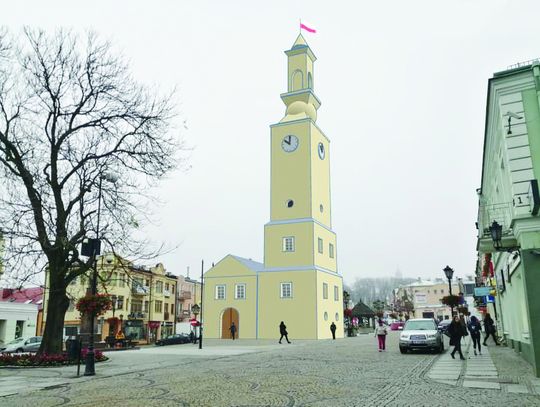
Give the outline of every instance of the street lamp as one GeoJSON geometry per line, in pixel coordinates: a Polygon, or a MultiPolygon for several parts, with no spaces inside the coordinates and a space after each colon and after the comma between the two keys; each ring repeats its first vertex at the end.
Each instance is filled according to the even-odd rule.
{"type": "MultiPolygon", "coordinates": [[[[447,265],[443,270],[449,283],[449,295],[452,296],[452,291],[451,282],[454,272],[454,270],[447,265]]],[[[453,318],[453,305],[451,305],[451,315],[453,318]]]]}
{"type": "MultiPolygon", "coordinates": [[[[197,320],[197,315],[199,314],[200,310],[200,309],[199,305],[195,304],[191,306],[191,312],[193,313],[195,321],[195,325],[194,326],[195,330],[197,330],[197,325],[198,327],[197,320]]],[[[195,340],[197,339],[195,334],[195,340]]]]}
{"type": "Polygon", "coordinates": [[[492,240],[493,240],[495,249],[498,250],[501,248],[502,232],[502,225],[498,224],[498,222],[494,220],[492,224],[489,228],[492,240]]]}
{"type": "MultiPolygon", "coordinates": [[[[99,177],[98,192],[98,209],[97,214],[96,235],[95,239],[89,239],[87,249],[90,248],[93,259],[93,271],[91,287],[91,293],[94,297],[97,293],[97,257],[101,252],[101,244],[99,236],[100,222],[101,199],[102,195],[102,181],[105,180],[114,184],[118,181],[118,176],[116,174],[104,173],[99,177]]],[[[95,375],[95,359],[94,346],[95,312],[92,310],[90,325],[90,334],[87,354],[85,364],[85,369],[84,376],[90,376],[95,375]]]]}

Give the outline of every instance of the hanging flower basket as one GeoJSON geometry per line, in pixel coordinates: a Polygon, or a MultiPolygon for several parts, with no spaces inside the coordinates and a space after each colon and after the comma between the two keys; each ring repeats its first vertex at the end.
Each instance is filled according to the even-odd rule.
{"type": "Polygon", "coordinates": [[[76,309],[80,312],[81,315],[89,315],[93,313],[96,316],[102,315],[107,311],[112,309],[112,302],[110,296],[106,294],[97,294],[93,295],[89,294],[79,299],[76,305],[76,309]]]}
{"type": "Polygon", "coordinates": [[[453,295],[449,295],[441,298],[441,303],[450,307],[457,307],[459,304],[459,296],[453,295]]]}

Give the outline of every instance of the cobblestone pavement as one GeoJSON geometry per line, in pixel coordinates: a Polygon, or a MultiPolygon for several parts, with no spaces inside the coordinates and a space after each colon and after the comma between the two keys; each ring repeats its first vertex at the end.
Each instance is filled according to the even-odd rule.
{"type": "MultiPolygon", "coordinates": [[[[250,343],[246,341],[226,342],[232,350],[253,347],[252,352],[220,355],[155,357],[149,368],[138,362],[141,358],[135,351],[125,355],[111,355],[111,366],[120,358],[134,360],[137,371],[118,373],[111,377],[103,377],[107,363],[96,365],[99,370],[98,376],[81,382],[77,378],[57,387],[0,398],[0,406],[99,406],[110,405],[133,406],[321,406],[442,406],[449,405],[540,406],[540,397],[530,394],[509,393],[499,390],[467,388],[438,383],[428,377],[429,369],[439,355],[416,353],[400,354],[397,345],[398,334],[393,332],[388,339],[388,351],[380,353],[376,350],[375,338],[371,335],[332,341],[293,341],[292,345],[250,343]]],[[[503,356],[513,363],[520,358],[508,350],[503,356]]],[[[209,341],[208,348],[224,342],[209,341]]],[[[520,372],[531,380],[530,371],[520,372]]]]}

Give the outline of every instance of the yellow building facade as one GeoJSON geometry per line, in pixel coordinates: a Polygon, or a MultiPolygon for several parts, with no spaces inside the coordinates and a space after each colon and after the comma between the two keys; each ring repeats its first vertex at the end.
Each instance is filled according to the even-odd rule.
{"type": "Polygon", "coordinates": [[[291,48],[285,52],[288,58],[288,90],[280,96],[286,106],[285,116],[277,123],[271,126],[271,208],[270,221],[264,226],[264,263],[229,254],[205,273],[203,308],[204,336],[211,338],[231,338],[231,322],[235,323],[238,338],[266,339],[279,337],[279,327],[281,320],[285,323],[291,339],[320,339],[331,338],[330,324],[336,324],[336,337],[343,337],[343,319],[342,278],[337,271],[337,244],[331,221],[330,162],[330,141],[316,124],[317,112],[320,102],[314,93],[314,69],[315,55],[300,34],[291,48]]]}
{"type": "MultiPolygon", "coordinates": [[[[176,299],[178,291],[178,277],[167,272],[162,264],[158,263],[153,267],[137,266],[129,261],[112,254],[106,254],[97,258],[98,282],[98,292],[110,294],[113,302],[113,309],[98,317],[96,327],[97,341],[104,341],[107,336],[116,334],[119,330],[123,331],[126,337],[130,337],[140,343],[148,343],[174,333],[175,322],[177,318],[176,299]]],[[[92,271],[89,271],[86,275],[82,275],[73,280],[66,290],[70,303],[64,319],[64,336],[74,336],[81,333],[81,314],[74,308],[79,298],[83,298],[89,289],[92,271]]],[[[46,289],[44,295],[44,319],[43,330],[46,323],[46,304],[48,300],[49,289],[46,289]]],[[[48,274],[46,274],[46,284],[48,288],[48,274]]]]}

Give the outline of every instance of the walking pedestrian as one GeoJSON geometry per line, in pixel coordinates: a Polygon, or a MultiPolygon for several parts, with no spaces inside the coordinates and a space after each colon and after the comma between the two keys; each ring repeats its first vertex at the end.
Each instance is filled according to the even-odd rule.
{"type": "Polygon", "coordinates": [[[385,351],[385,344],[387,333],[387,329],[382,320],[379,317],[378,324],[375,329],[375,335],[378,339],[378,351],[380,352],[385,351]]]}
{"type": "Polygon", "coordinates": [[[469,330],[472,341],[473,341],[474,355],[477,355],[477,349],[480,356],[481,354],[481,346],[480,342],[481,336],[481,326],[479,320],[475,317],[477,316],[471,316],[470,321],[468,325],[468,330],[469,330]]]}
{"type": "Polygon", "coordinates": [[[448,334],[450,337],[450,346],[454,346],[454,350],[451,353],[451,357],[455,360],[455,353],[459,351],[460,359],[465,360],[461,350],[461,337],[464,336],[464,332],[458,316],[454,316],[454,317],[447,330],[448,334]]]}
{"type": "Polygon", "coordinates": [[[496,333],[495,324],[489,313],[486,313],[485,317],[484,318],[484,323],[485,337],[483,343],[484,346],[488,346],[486,342],[490,335],[491,335],[496,345],[499,346],[495,333],[496,333]]]}
{"type": "Polygon", "coordinates": [[[283,342],[281,342],[284,336],[285,338],[289,344],[291,343],[288,338],[288,335],[287,328],[283,321],[280,322],[279,328],[281,336],[279,340],[280,345],[283,342]]]}
{"type": "Polygon", "coordinates": [[[460,323],[462,327],[464,334],[462,338],[466,338],[464,337],[468,336],[467,325],[463,314],[460,314],[459,317],[460,323]]]}
{"type": "Polygon", "coordinates": [[[332,322],[331,326],[330,324],[330,328],[332,335],[332,339],[335,340],[336,338],[335,334],[336,330],[336,326],[334,322],[332,322]]]}
{"type": "Polygon", "coordinates": [[[235,325],[234,321],[233,321],[229,329],[231,333],[232,339],[233,340],[235,340],[235,336],[237,329],[236,325],[235,325]]]}

